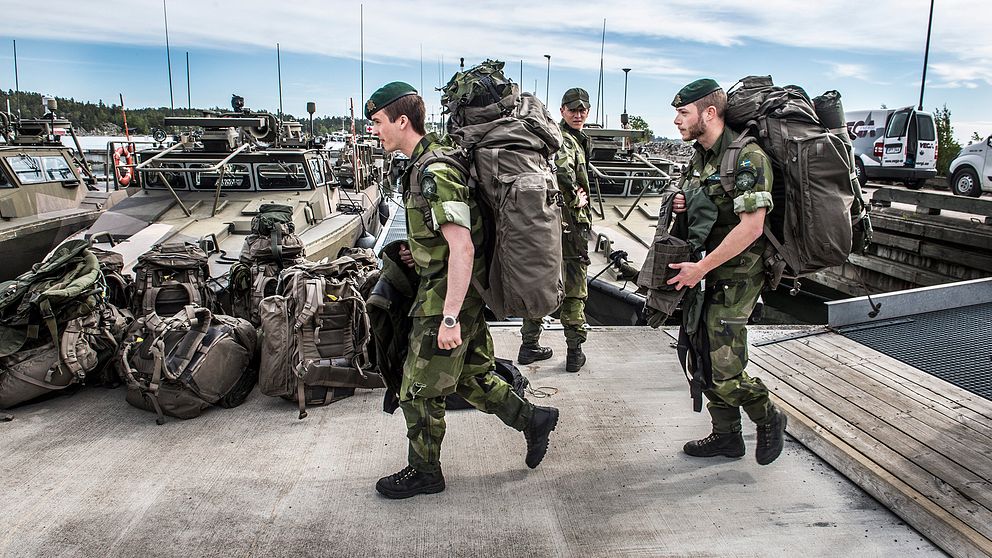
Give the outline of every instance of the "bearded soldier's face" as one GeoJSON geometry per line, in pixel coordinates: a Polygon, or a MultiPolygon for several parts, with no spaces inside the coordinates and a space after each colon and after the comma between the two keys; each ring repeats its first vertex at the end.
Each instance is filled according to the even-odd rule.
{"type": "Polygon", "coordinates": [[[697,139],[705,133],[707,126],[702,114],[693,102],[676,109],[676,116],[674,123],[677,127],[682,137],[683,141],[692,141],[697,139]]]}

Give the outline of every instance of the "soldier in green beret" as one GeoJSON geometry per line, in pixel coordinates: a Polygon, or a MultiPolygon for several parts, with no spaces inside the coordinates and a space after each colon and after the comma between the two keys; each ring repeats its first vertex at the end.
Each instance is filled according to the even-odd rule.
{"type": "Polygon", "coordinates": [[[720,183],[720,166],[726,150],[739,135],[723,124],[728,96],[713,79],[699,79],[681,88],[672,103],[676,110],[675,123],[685,141],[695,140],[693,157],[680,183],[681,193],[675,196],[673,211],[684,214],[686,236],[697,257],[692,261],[669,265],[679,273],[667,282],[678,288],[690,288],[683,301],[683,321],[679,344],[688,345],[689,367],[693,373],[702,373],[704,391],[712,421],[712,433],[705,438],[685,443],[684,452],[695,457],[742,457],[746,452],[741,430],[741,408],[757,426],[756,461],[763,465],[773,462],[782,451],[786,417],[770,400],[768,391],[760,379],[750,376],[745,369],[748,363],[746,323],[765,284],[762,256],[766,241],[763,235],[767,215],[772,209],[772,167],[766,154],[753,142],[741,149],[735,163],[738,170],[733,192],[728,192],[720,183]]]}
{"type": "MultiPolygon", "coordinates": [[[[589,194],[589,182],[586,163],[588,140],[582,129],[589,114],[590,105],[588,92],[581,88],[571,88],[563,95],[560,110],[563,142],[556,156],[557,182],[563,197],[563,228],[562,241],[564,297],[559,313],[566,340],[567,350],[565,370],[577,373],[587,360],[580,346],[586,339],[584,307],[588,296],[587,286],[588,246],[591,224],[591,216],[588,204],[589,194]]],[[[525,319],[520,330],[522,341],[517,360],[522,365],[552,357],[552,348],[538,345],[542,329],[542,319],[525,319]]]]}
{"type": "Polygon", "coordinates": [[[456,392],[481,411],[494,414],[508,425],[524,433],[527,445],[525,464],[534,469],[546,454],[549,436],[558,422],[558,409],[534,405],[518,396],[494,371],[494,345],[484,318],[482,297],[471,284],[473,278],[486,277],[486,261],[482,250],[483,228],[481,213],[467,185],[467,177],[454,161],[438,154],[450,144],[435,134],[425,134],[425,104],[412,85],[394,81],[375,91],[365,104],[365,113],[387,152],[402,151],[411,162],[402,178],[408,244],[400,249],[401,261],[417,271],[420,284],[410,313],[412,324],[399,397],[406,422],[409,442],[408,466],[397,473],[379,479],[375,489],[387,498],[403,498],[445,490],[440,463],[441,442],[445,433],[445,396],[456,392]]]}

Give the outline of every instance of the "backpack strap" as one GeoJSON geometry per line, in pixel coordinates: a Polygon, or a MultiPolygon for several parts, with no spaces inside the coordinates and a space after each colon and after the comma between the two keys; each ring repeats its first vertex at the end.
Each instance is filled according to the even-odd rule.
{"type": "Polygon", "coordinates": [[[420,157],[412,169],[413,175],[413,179],[410,191],[415,194],[421,194],[420,182],[423,172],[432,164],[440,162],[450,165],[460,172],[468,179],[470,172],[466,158],[459,158],[453,154],[457,153],[464,156],[466,152],[457,148],[444,147],[432,149],[420,157]]]}

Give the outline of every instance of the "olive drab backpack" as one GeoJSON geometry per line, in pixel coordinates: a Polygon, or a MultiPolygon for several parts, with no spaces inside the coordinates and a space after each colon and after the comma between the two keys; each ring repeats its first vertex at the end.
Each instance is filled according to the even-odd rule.
{"type": "Polygon", "coordinates": [[[105,382],[102,372],[114,353],[130,322],[130,317],[105,302],[105,286],[97,259],[84,240],[70,240],[59,246],[31,270],[13,280],[0,284],[0,408],[5,408],[79,384],[105,382]]]}
{"type": "Polygon", "coordinates": [[[255,384],[257,376],[255,361],[257,341],[255,328],[246,320],[213,313],[207,308],[188,305],[172,317],[161,317],[153,312],[139,319],[121,348],[118,360],[119,373],[127,385],[126,401],[136,407],[157,413],[157,424],[164,424],[164,414],[183,419],[195,418],[212,405],[228,408],[236,407],[246,399],[255,384]]]}
{"type": "Polygon", "coordinates": [[[133,277],[123,274],[124,264],[123,256],[119,253],[93,247],[89,249],[96,255],[106,286],[106,300],[111,304],[121,309],[126,309],[130,307],[135,288],[133,277]]]}
{"type": "MultiPolygon", "coordinates": [[[[563,299],[561,236],[562,232],[561,195],[557,187],[553,159],[562,142],[561,131],[539,99],[530,93],[524,93],[502,73],[503,62],[488,60],[478,66],[456,73],[443,89],[442,102],[449,117],[448,129],[451,139],[461,148],[447,153],[448,158],[461,159],[483,216],[486,238],[485,250],[489,266],[487,284],[475,285],[491,310],[500,319],[510,315],[527,318],[544,317],[559,307],[563,299]]],[[[431,154],[417,161],[414,176],[418,182],[423,170],[441,154],[431,154]]]]}
{"type": "Polygon", "coordinates": [[[197,246],[175,243],[171,244],[156,245],[139,257],[133,269],[135,276],[135,290],[132,300],[132,311],[136,317],[155,313],[161,316],[172,316],[190,304],[210,308],[214,308],[214,294],[208,284],[210,278],[207,254],[197,246]]]}
{"type": "Polygon", "coordinates": [[[348,254],[328,263],[305,262],[283,270],[280,275],[277,295],[264,298],[260,303],[261,333],[261,357],[259,375],[259,387],[262,394],[294,400],[298,403],[301,419],[307,417],[306,406],[327,404],[353,394],[355,388],[375,388],[385,386],[381,376],[369,368],[370,323],[365,307],[365,300],[378,278],[378,261],[370,249],[351,249],[348,254]]]}
{"type": "Polygon", "coordinates": [[[252,222],[252,233],[246,237],[238,262],[231,266],[230,283],[232,302],[232,312],[235,316],[248,319],[257,326],[261,323],[258,310],[263,297],[274,295],[279,273],[282,269],[305,261],[305,251],[303,242],[295,233],[291,207],[278,204],[262,204],[252,222]]]}
{"type": "MultiPolygon", "coordinates": [[[[764,257],[765,269],[773,289],[784,276],[796,280],[795,288],[799,289],[798,278],[845,262],[852,251],[862,252],[870,241],[871,228],[854,169],[850,140],[845,126],[825,126],[807,94],[797,86],[776,87],[769,76],[749,76],[729,89],[725,123],[740,134],[724,154],[720,170],[721,182],[727,193],[732,193],[736,179],[738,155],[747,143],[756,142],[769,157],[774,171],[773,188],[774,209],[769,215],[764,234],[769,242],[764,257]]],[[[820,97],[823,115],[832,120],[838,119],[831,112],[842,111],[838,92],[832,91],[820,97]]]]}

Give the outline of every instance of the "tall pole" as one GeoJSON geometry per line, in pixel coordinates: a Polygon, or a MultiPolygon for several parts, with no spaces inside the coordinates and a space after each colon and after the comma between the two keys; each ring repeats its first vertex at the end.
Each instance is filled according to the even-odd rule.
{"type": "Polygon", "coordinates": [[[280,130],[283,118],[283,102],[282,95],[281,72],[281,58],[280,45],[277,41],[277,69],[278,79],[279,101],[279,114],[280,130]]]}
{"type": "Polygon", "coordinates": [[[19,94],[19,75],[18,70],[17,59],[16,40],[13,40],[13,54],[14,58],[15,80],[15,105],[17,110],[18,118],[20,118],[21,114],[19,94]]]}
{"type": "Polygon", "coordinates": [[[519,81],[520,87],[522,90],[523,84],[523,61],[521,58],[520,63],[520,70],[519,81]]]}
{"type": "Polygon", "coordinates": [[[605,42],[606,20],[604,17],[601,45],[601,59],[597,97],[596,114],[595,119],[597,124],[602,124],[600,120],[600,109],[603,104],[604,88],[604,64],[605,42]]]}
{"type": "Polygon", "coordinates": [[[364,93],[364,35],[363,12],[363,4],[360,4],[360,102],[364,104],[366,100],[364,93]]]}
{"type": "Polygon", "coordinates": [[[920,98],[918,108],[918,110],[923,110],[923,102],[925,85],[927,68],[932,25],[934,4],[934,0],[931,0],[930,7],[925,51],[924,63],[922,75],[920,98]]]}
{"type": "Polygon", "coordinates": [[[623,112],[621,115],[621,128],[628,129],[629,117],[627,111],[627,92],[628,78],[629,72],[632,68],[622,68],[625,75],[624,86],[624,93],[623,112]]]}
{"type": "Polygon", "coordinates": [[[167,18],[166,0],[163,0],[163,8],[165,27],[165,32],[167,56],[167,64],[169,81],[170,97],[170,110],[174,111],[174,101],[173,84],[171,68],[171,53],[169,43],[168,23],[167,18]]]}
{"type": "Polygon", "coordinates": [[[550,67],[551,55],[545,54],[544,56],[547,60],[547,66],[546,89],[546,94],[545,105],[547,106],[549,103],[550,76],[550,67]]]}
{"type": "Polygon", "coordinates": [[[190,85],[191,81],[190,77],[189,54],[186,50],[186,59],[187,81],[187,92],[188,110],[191,110],[191,89],[190,85]]]}

